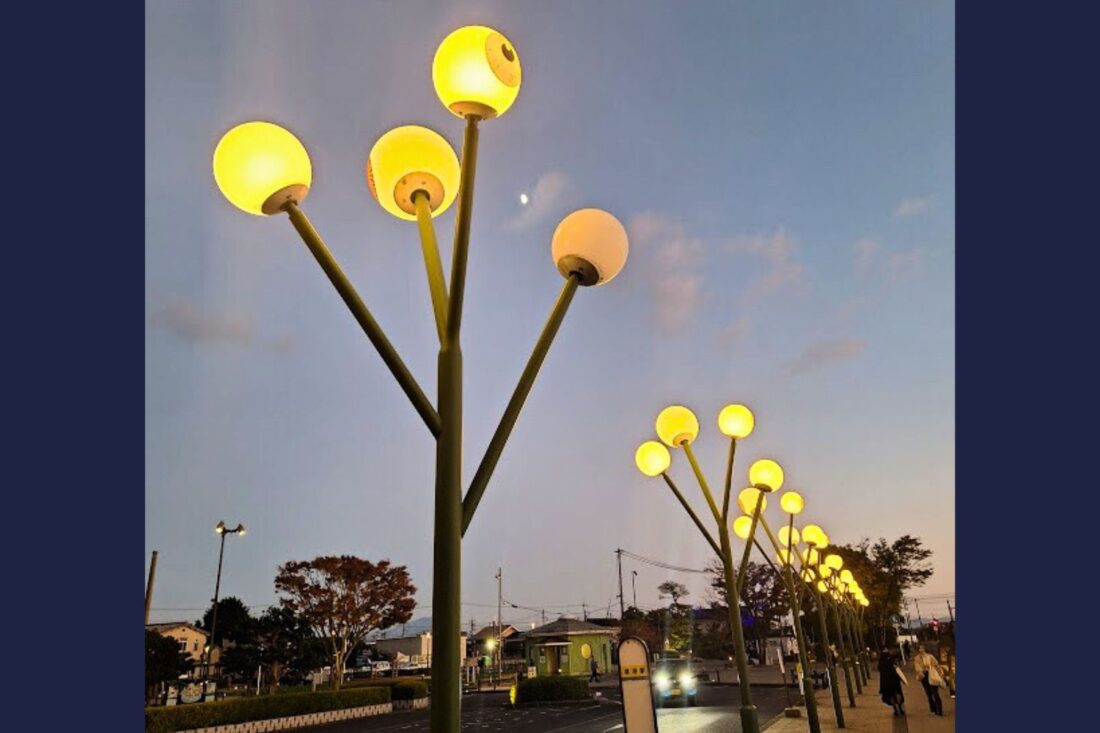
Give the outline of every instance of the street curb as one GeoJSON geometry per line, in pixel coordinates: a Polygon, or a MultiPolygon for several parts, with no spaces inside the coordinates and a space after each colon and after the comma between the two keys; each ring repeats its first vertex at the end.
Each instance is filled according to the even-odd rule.
{"type": "Polygon", "coordinates": [[[764,723],[761,727],[761,732],[767,729],[778,722],[786,717],[784,713],[781,713],[764,723]]]}

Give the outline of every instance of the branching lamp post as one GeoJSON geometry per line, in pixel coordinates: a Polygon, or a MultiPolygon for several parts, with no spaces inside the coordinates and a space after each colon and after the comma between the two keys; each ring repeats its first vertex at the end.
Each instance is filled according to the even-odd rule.
{"type": "Polygon", "coordinates": [[[215,528],[215,532],[220,536],[220,545],[215,590],[213,600],[211,626],[209,643],[204,646],[203,680],[205,682],[209,675],[209,668],[215,641],[215,637],[219,596],[220,592],[220,580],[222,568],[226,535],[231,534],[244,537],[246,530],[242,522],[232,529],[227,529],[225,521],[219,521],[215,528]]]}
{"type": "MultiPolygon", "coordinates": [[[[794,517],[804,509],[804,498],[796,491],[785,491],[780,498],[781,509],[789,516],[788,525],[780,528],[778,539],[769,526],[761,508],[758,521],[763,528],[777,556],[778,568],[771,561],[764,549],[756,544],[762,555],[773,567],[790,598],[793,622],[800,663],[803,671],[802,682],[807,714],[808,726],[811,733],[820,733],[820,724],[809,663],[807,648],[801,622],[800,600],[801,584],[796,580],[793,559],[794,548],[798,541],[798,531],[794,526],[794,517]],[[780,548],[780,544],[791,547],[787,549],[780,548]]],[[[734,532],[747,542],[746,547],[751,547],[749,540],[751,521],[749,516],[743,516],[734,521],[734,532]]],[[[738,581],[738,591],[742,587],[744,580],[743,575],[738,581]]],[[[742,510],[749,514],[751,508],[741,505],[742,510]]]]}
{"type": "Polygon", "coordinates": [[[754,430],[754,416],[746,406],[733,403],[723,408],[718,417],[718,429],[730,439],[722,500],[719,506],[690,447],[699,433],[699,422],[692,410],[679,405],[667,407],[657,417],[655,427],[660,441],[647,441],[638,448],[634,458],[637,466],[645,476],[662,478],[720,560],[723,568],[723,578],[728,601],[729,620],[734,643],[739,682],[741,729],[744,733],[760,733],[757,709],[752,703],[744,638],[739,609],[738,578],[742,577],[748,562],[757,520],[764,507],[765,494],[778,490],[783,482],[783,472],[778,463],[766,459],[755,462],[749,469],[750,488],[741,492],[737,501],[750,517],[746,546],[738,569],[734,569],[734,559],[729,530],[730,520],[729,508],[737,441],[748,436],[754,430]],[[688,460],[718,529],[718,541],[714,538],[667,472],[672,458],[665,446],[682,449],[688,460]]]}
{"type": "Polygon", "coordinates": [[[523,73],[515,46],[497,30],[481,26],[467,26],[450,33],[438,47],[432,65],[432,80],[443,106],[465,122],[461,162],[441,135],[423,127],[405,126],[388,131],[374,144],[365,167],[368,187],[382,208],[396,217],[417,223],[439,341],[437,403],[433,406],[300,207],[310,189],[313,174],[309,156],[301,142],[290,132],[269,122],[247,122],[227,131],[214,152],[214,176],[221,191],[235,206],[258,216],[285,213],[436,440],[436,463],[432,600],[433,636],[440,644],[433,654],[430,726],[432,733],[459,733],[461,693],[461,655],[455,641],[460,637],[461,543],[538,372],[578,287],[600,285],[613,279],[625,264],[629,247],[625,229],[615,217],[600,209],[583,209],[568,215],[558,226],[551,240],[551,258],[566,281],[467,491],[463,498],[462,465],[462,354],[460,340],[480,122],[502,116],[518,96],[523,73]],[[445,281],[432,220],[458,200],[449,284],[445,281]]]}

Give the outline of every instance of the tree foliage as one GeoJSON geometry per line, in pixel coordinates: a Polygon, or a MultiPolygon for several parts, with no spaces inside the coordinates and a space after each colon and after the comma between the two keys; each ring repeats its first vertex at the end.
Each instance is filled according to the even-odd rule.
{"type": "MultiPolygon", "coordinates": [[[[211,646],[221,646],[226,641],[237,643],[246,641],[252,636],[255,619],[251,614],[248,608],[239,598],[232,596],[219,599],[217,606],[217,625],[214,631],[215,638],[210,641],[211,646]]],[[[202,619],[196,622],[197,627],[209,632],[213,622],[214,603],[205,612],[202,619]]]]}
{"type": "Polygon", "coordinates": [[[296,682],[304,680],[309,672],[325,665],[328,659],[323,642],[314,635],[312,628],[291,609],[283,607],[271,607],[262,616],[254,621],[252,638],[237,643],[226,651],[222,659],[223,666],[228,673],[247,678],[253,678],[261,667],[269,691],[273,691],[284,678],[296,682]]]}
{"type": "MultiPolygon", "coordinates": [[[[769,564],[750,561],[746,566],[740,599],[742,619],[747,618],[748,634],[756,642],[757,656],[762,656],[769,636],[780,633],[783,619],[791,610],[789,595],[784,584],[769,564]]],[[[715,559],[707,568],[713,595],[717,598],[717,606],[729,608],[722,564],[715,559]]],[[[726,633],[730,634],[727,622],[726,633]]]]}
{"type": "Polygon", "coordinates": [[[145,633],[145,684],[148,698],[149,691],[161,682],[174,681],[191,670],[192,664],[188,655],[181,651],[178,640],[147,629],[145,633]]]}
{"type": "Polygon", "coordinates": [[[409,621],[416,604],[412,596],[416,592],[405,566],[394,566],[388,559],[375,563],[353,556],[319,556],[311,561],[290,561],[280,566],[275,579],[276,590],[284,596],[279,600],[283,607],[291,610],[313,629],[315,634],[326,642],[334,667],[334,686],[340,688],[345,666],[352,649],[372,631],[409,621]]]}
{"type": "Polygon", "coordinates": [[[903,600],[907,591],[923,585],[934,573],[929,561],[933,552],[924,547],[920,539],[907,534],[891,542],[882,537],[872,543],[867,537],[854,545],[841,545],[832,549],[844,559],[845,567],[852,570],[869,602],[864,618],[872,637],[882,646],[890,644],[894,632],[890,620],[892,616],[900,614],[903,600]]]}

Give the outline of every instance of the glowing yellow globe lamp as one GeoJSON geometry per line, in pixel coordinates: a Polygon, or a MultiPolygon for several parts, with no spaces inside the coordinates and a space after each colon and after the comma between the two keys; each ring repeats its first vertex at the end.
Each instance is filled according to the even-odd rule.
{"type": "Polygon", "coordinates": [[[790,550],[786,549],[779,549],[777,553],[777,558],[780,564],[785,566],[791,564],[791,554],[790,550]]]}
{"type": "Polygon", "coordinates": [[[824,581],[819,580],[816,585],[819,592],[823,593],[827,593],[828,588],[824,581]]]}
{"type": "Polygon", "coordinates": [[[818,568],[819,575],[823,578],[827,578],[833,575],[833,569],[827,565],[823,564],[818,568]]]}
{"type": "Polygon", "coordinates": [[[718,424],[720,432],[728,437],[735,439],[742,439],[751,434],[754,428],[754,415],[746,406],[738,404],[731,404],[724,407],[720,412],[718,418],[718,424]]]}
{"type": "Polygon", "coordinates": [[[821,527],[815,524],[806,524],[802,530],[802,540],[812,547],[821,548],[825,546],[822,541],[825,536],[825,534],[821,527]]]}
{"type": "Polygon", "coordinates": [[[789,490],[782,495],[780,501],[781,508],[786,514],[796,515],[802,512],[804,508],[804,499],[799,493],[789,490]]]}
{"type": "Polygon", "coordinates": [[[486,648],[490,651],[494,650],[496,646],[496,640],[491,638],[486,641],[486,648]]]}
{"type": "Polygon", "coordinates": [[[645,476],[655,477],[666,471],[670,465],[671,457],[667,447],[656,441],[646,441],[640,445],[635,454],[635,461],[638,468],[645,476]]]}
{"type": "Polygon", "coordinates": [[[808,583],[813,582],[816,576],[815,572],[810,568],[804,568],[801,573],[801,579],[808,583]]]}
{"type": "MultiPolygon", "coordinates": [[[[807,549],[802,551],[800,556],[804,564],[811,565],[817,565],[819,558],[819,554],[817,550],[812,548],[807,549]]],[[[803,532],[803,538],[805,541],[805,529],[803,532]]]]}
{"type": "Polygon", "coordinates": [[[495,29],[483,26],[467,26],[451,32],[438,47],[432,65],[432,78],[438,97],[446,108],[459,117],[473,116],[487,120],[502,115],[509,109],[517,97],[522,79],[520,59],[514,47],[508,39],[495,29]]]}
{"type": "Polygon", "coordinates": [[[424,127],[409,125],[395,128],[382,135],[371,149],[366,166],[366,178],[371,194],[387,212],[401,219],[415,221],[417,217],[413,195],[418,192],[426,193],[431,216],[438,216],[452,204],[458,193],[460,173],[458,158],[450,144],[439,133],[424,127]]]}
{"type": "Polygon", "coordinates": [[[800,541],[800,537],[798,529],[784,526],[779,529],[778,536],[781,544],[785,546],[797,545],[800,541]]]}
{"type": "Polygon", "coordinates": [[[846,569],[841,570],[839,577],[841,582],[847,585],[854,581],[854,577],[851,571],[845,568],[846,569]]]}
{"type": "Polygon", "coordinates": [[[843,566],[843,560],[841,556],[837,554],[828,554],[824,559],[825,564],[834,570],[839,571],[843,566]]]}
{"type": "Polygon", "coordinates": [[[684,443],[691,444],[699,433],[699,424],[697,418],[691,410],[683,406],[673,405],[666,408],[659,413],[656,422],[656,431],[661,440],[670,447],[677,447],[684,443]]]}
{"type": "Polygon", "coordinates": [[[213,157],[213,175],[222,194],[235,206],[248,213],[261,216],[278,213],[288,202],[300,203],[308,194],[312,180],[312,168],[308,154],[301,142],[287,130],[270,122],[252,121],[243,123],[226,132],[216,146],[213,157]]]}
{"type": "Polygon", "coordinates": [[[775,491],[782,487],[784,476],[783,471],[779,464],[769,459],[761,459],[752,464],[749,471],[749,483],[753,486],[768,492],[775,491]]]}
{"type": "Polygon", "coordinates": [[[869,606],[870,604],[869,600],[865,597],[864,597],[860,599],[861,605],[865,607],[869,606]]]}
{"type": "MultiPolygon", "coordinates": [[[[582,286],[602,285],[610,281],[623,269],[629,253],[629,244],[626,229],[617,218],[602,209],[586,208],[572,212],[559,223],[552,237],[551,248],[552,260],[563,277],[577,276],[582,286]]],[[[698,433],[697,421],[694,433],[698,433]]]]}
{"type": "Polygon", "coordinates": [[[733,520],[733,530],[736,536],[743,540],[747,540],[751,529],[751,517],[746,515],[742,515],[733,520]]]}
{"type": "MultiPolygon", "coordinates": [[[[760,490],[751,487],[743,490],[737,495],[737,504],[743,513],[751,516],[755,510],[758,499],[763,494],[760,490]]],[[[760,512],[763,513],[767,505],[767,499],[765,494],[760,502],[760,512]]]]}

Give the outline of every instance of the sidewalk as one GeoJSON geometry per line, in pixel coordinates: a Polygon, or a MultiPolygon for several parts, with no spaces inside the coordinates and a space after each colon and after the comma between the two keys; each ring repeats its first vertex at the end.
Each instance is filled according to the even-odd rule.
{"type": "MultiPolygon", "coordinates": [[[[895,718],[890,707],[883,704],[877,693],[879,684],[877,670],[872,676],[862,695],[856,695],[856,708],[848,707],[846,688],[841,678],[840,687],[846,727],[842,730],[858,733],[955,733],[955,702],[946,690],[941,688],[944,712],[944,717],[935,716],[930,713],[923,687],[915,679],[911,667],[907,665],[905,671],[910,683],[905,688],[905,708],[907,715],[903,718],[895,718]]],[[[816,696],[818,712],[822,733],[838,731],[833,711],[831,693],[827,690],[818,690],[816,696]]],[[[779,718],[765,727],[767,733],[806,733],[808,726],[804,708],[801,718],[779,718]]]]}

